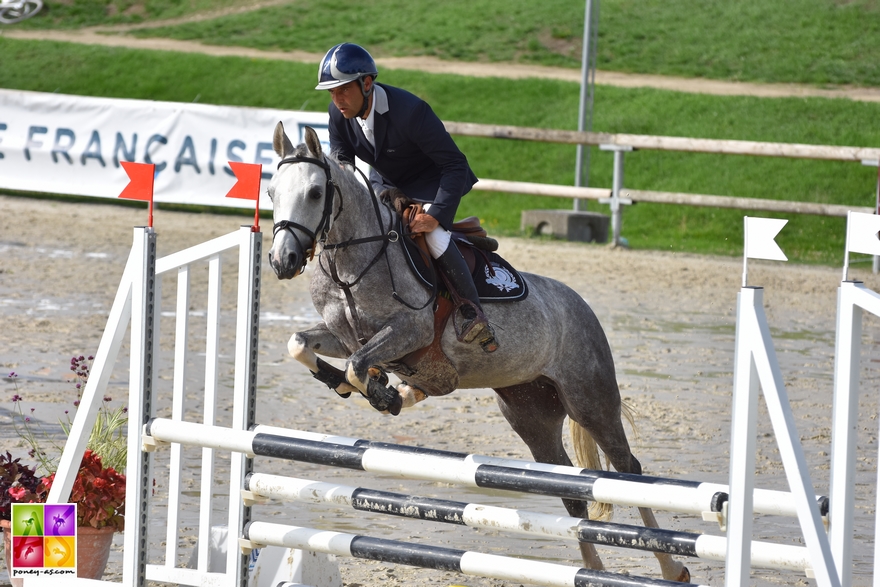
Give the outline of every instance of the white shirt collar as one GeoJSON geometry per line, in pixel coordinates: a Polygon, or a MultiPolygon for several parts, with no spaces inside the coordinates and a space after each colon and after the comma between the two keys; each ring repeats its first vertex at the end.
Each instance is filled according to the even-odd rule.
{"type": "Polygon", "coordinates": [[[376,112],[384,113],[388,111],[388,106],[387,95],[383,88],[378,85],[374,85],[372,94],[373,98],[373,103],[369,113],[366,119],[359,118],[357,119],[365,136],[371,145],[375,146],[374,132],[375,126],[375,116],[376,112]]]}

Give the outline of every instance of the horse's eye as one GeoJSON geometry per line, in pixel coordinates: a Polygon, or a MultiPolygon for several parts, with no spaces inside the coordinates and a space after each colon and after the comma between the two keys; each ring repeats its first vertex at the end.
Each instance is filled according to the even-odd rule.
{"type": "Polygon", "coordinates": [[[314,186],[309,189],[308,197],[312,199],[319,199],[322,197],[322,193],[321,188],[317,186],[314,186]]]}

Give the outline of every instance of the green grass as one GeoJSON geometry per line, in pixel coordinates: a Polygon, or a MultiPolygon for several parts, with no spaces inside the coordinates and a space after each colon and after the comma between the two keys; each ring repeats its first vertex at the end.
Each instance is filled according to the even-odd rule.
{"type": "MultiPolygon", "coordinates": [[[[610,70],[749,81],[880,86],[880,4],[875,0],[741,0],[734,2],[686,0],[605,0],[599,19],[598,67],[610,70]]],[[[412,0],[374,0],[339,5],[312,0],[297,3],[136,33],[221,44],[321,53],[342,39],[364,44],[377,56],[424,55],[471,61],[513,61],[579,68],[584,3],[559,0],[451,0],[441,3],[412,0]]],[[[18,47],[0,70],[0,85],[69,93],[324,111],[328,98],[311,90],[315,67],[237,59],[220,59],[44,45],[46,54],[18,47]]],[[[727,98],[601,87],[596,92],[594,131],[839,145],[878,146],[877,105],[825,100],[727,98]]],[[[852,164],[645,151],[626,155],[626,186],[632,188],[869,206],[874,202],[875,169],[852,164]]],[[[574,84],[546,81],[479,80],[387,71],[380,80],[408,88],[428,100],[443,119],[566,129],[575,128],[578,92],[574,84]]],[[[624,210],[624,235],[634,247],[735,254],[741,249],[742,211],[641,204],[624,210]]],[[[572,185],[574,147],[458,137],[459,142],[480,177],[572,185]]],[[[44,13],[21,26],[36,27],[137,22],[176,17],[235,4],[232,0],[50,0],[44,13]]],[[[795,215],[778,239],[792,258],[808,262],[839,263],[844,220],[795,215]]],[[[476,193],[463,200],[461,214],[478,214],[496,233],[516,233],[522,208],[571,208],[570,200],[476,193]]],[[[592,149],[591,185],[608,187],[611,182],[611,155],[592,149]]],[[[607,209],[591,202],[592,210],[607,209]]]]}
{"type": "MultiPolygon", "coordinates": [[[[6,59],[0,71],[0,87],[73,94],[162,100],[325,111],[328,94],[313,91],[313,66],[288,62],[103,48],[48,42],[26,42],[0,39],[0,48],[6,59]]],[[[880,146],[879,104],[817,99],[767,99],[707,96],[643,89],[632,89],[597,87],[594,129],[608,132],[859,146],[880,146]]],[[[877,169],[849,163],[648,151],[639,151],[626,155],[625,185],[630,188],[869,206],[873,205],[877,169]]],[[[547,80],[478,79],[404,71],[389,71],[382,75],[386,82],[405,87],[428,99],[443,120],[569,129],[576,127],[577,84],[547,80]]],[[[731,255],[741,254],[743,211],[640,203],[624,210],[623,234],[633,247],[731,255]]],[[[533,142],[455,137],[479,177],[573,185],[574,147],[533,142]]],[[[840,264],[844,219],[789,215],[790,223],[777,239],[792,260],[840,264]]],[[[478,215],[495,234],[518,234],[522,208],[572,208],[571,200],[475,192],[463,199],[459,216],[478,215]]],[[[612,154],[592,149],[590,186],[611,186],[612,154]]],[[[607,207],[591,201],[589,209],[607,212],[607,207]]]]}
{"type": "MultiPolygon", "coordinates": [[[[599,69],[719,79],[880,86],[880,3],[874,0],[740,0],[733,2],[697,0],[606,0],[600,3],[597,58],[599,69]]],[[[446,59],[481,61],[514,61],[579,68],[585,3],[571,0],[446,0],[440,3],[423,0],[375,0],[333,4],[318,0],[298,0],[285,5],[225,16],[202,22],[155,29],[137,34],[198,40],[211,44],[249,46],[263,49],[304,50],[322,53],[342,39],[361,43],[377,55],[431,55],[446,59]]],[[[92,25],[156,21],[236,5],[235,0],[48,0],[42,14],[17,26],[28,28],[52,27],[71,28],[92,25]]]]}
{"type": "Polygon", "coordinates": [[[160,19],[176,18],[206,11],[211,11],[242,5],[241,0],[189,0],[185,2],[180,0],[44,0],[44,8],[35,16],[14,26],[27,29],[44,28],[72,29],[90,26],[128,24],[142,23],[160,19]]]}

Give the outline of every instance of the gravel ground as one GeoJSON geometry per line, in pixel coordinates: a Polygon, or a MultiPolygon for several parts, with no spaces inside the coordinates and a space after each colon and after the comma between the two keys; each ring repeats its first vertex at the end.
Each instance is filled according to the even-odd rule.
{"type": "MultiPolygon", "coordinates": [[[[561,279],[591,303],[606,331],[614,353],[622,394],[636,410],[638,434],[632,436],[633,449],[648,474],[727,483],[736,299],[742,280],[742,259],[614,249],[603,246],[504,237],[500,253],[520,269],[561,279]]],[[[131,227],[145,223],[145,210],[0,195],[0,376],[15,371],[19,377],[0,379],[0,449],[23,453],[10,424],[11,396],[19,392],[38,417],[52,425],[75,398],[67,369],[71,356],[95,353],[131,246],[131,227]]],[[[357,437],[516,458],[529,458],[523,443],[510,431],[497,409],[491,390],[466,390],[426,401],[398,417],[381,416],[360,399],[341,400],[312,378],[285,352],[288,337],[318,320],[307,294],[307,277],[280,283],[265,265],[261,304],[258,423],[357,437]]],[[[765,309],[786,386],[817,493],[826,494],[828,485],[836,295],[841,269],[751,261],[748,282],[765,288],[765,309]]],[[[296,506],[273,503],[256,510],[275,521],[582,566],[575,546],[544,539],[523,539],[492,532],[368,515],[323,505],[296,506]]],[[[855,586],[870,585],[877,450],[877,397],[867,392],[878,389],[880,322],[868,315],[863,322],[862,389],[857,475],[858,505],[855,586]]],[[[455,488],[441,483],[415,482],[264,459],[258,461],[259,470],[440,498],[564,514],[557,499],[455,488]]],[[[510,583],[372,562],[339,560],[344,585],[439,585],[498,586],[510,583]]],[[[164,211],[154,214],[160,256],[238,229],[249,217],[164,211]]],[[[762,399],[757,456],[758,486],[774,489],[788,488],[762,399]]],[[[599,549],[608,570],[659,578],[659,567],[650,555],[616,549],[599,549]]],[[[803,542],[795,521],[766,516],[755,519],[756,538],[794,544],[803,542]]],[[[658,511],[661,527],[720,535],[719,529],[693,516],[658,511]]],[[[203,410],[198,378],[204,375],[204,355],[194,346],[187,409],[203,410]]],[[[694,583],[722,585],[723,563],[690,560],[694,583]]],[[[811,584],[796,573],[755,571],[754,585],[811,584]]],[[[190,312],[196,331],[203,320],[204,275],[194,277],[190,312]]],[[[127,384],[127,356],[121,355],[107,391],[122,402],[127,384]]],[[[880,281],[866,263],[853,266],[849,275],[878,292],[880,281]]],[[[231,316],[225,311],[221,323],[221,355],[232,353],[231,316]]],[[[182,545],[192,544],[197,515],[185,515],[179,536],[182,545]]],[[[165,410],[170,373],[160,370],[159,411],[165,410]]],[[[235,280],[223,274],[223,309],[234,299],[235,280]]],[[[120,535],[107,574],[111,579],[121,571],[120,535]]],[[[634,510],[617,507],[614,521],[637,524],[634,510]]],[[[221,365],[221,391],[231,386],[231,372],[221,365]]],[[[162,281],[165,303],[174,295],[174,281],[162,281]]],[[[159,363],[170,360],[171,348],[162,344],[159,363]]],[[[218,422],[228,418],[228,406],[219,404],[218,422]]],[[[159,507],[155,516],[157,526],[165,515],[159,507]]],[[[161,330],[172,333],[170,317],[161,330]]],[[[198,463],[200,456],[193,453],[186,462],[198,463]]],[[[216,509],[223,513],[223,490],[216,509]]],[[[157,496],[164,490],[160,473],[157,496]]]]}

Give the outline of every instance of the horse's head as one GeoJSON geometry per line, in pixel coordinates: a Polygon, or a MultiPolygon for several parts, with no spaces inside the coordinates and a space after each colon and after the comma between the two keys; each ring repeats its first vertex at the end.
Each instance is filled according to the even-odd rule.
{"type": "Polygon", "coordinates": [[[275,128],[273,140],[274,151],[282,158],[277,171],[269,185],[268,192],[273,204],[273,245],[269,252],[269,261],[279,279],[290,279],[300,274],[314,253],[317,243],[326,233],[330,226],[335,187],[330,174],[331,168],[322,152],[320,141],[312,128],[306,127],[304,144],[294,148],[280,121],[275,128]]]}

